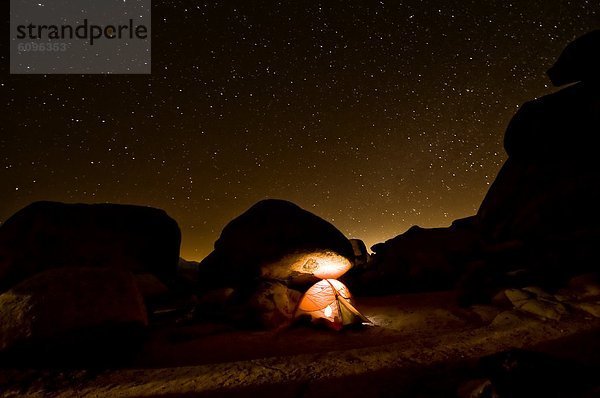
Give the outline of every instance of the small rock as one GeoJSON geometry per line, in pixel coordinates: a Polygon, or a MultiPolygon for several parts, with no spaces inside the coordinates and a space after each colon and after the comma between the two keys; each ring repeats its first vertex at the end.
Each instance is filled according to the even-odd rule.
{"type": "Polygon", "coordinates": [[[473,379],[475,380],[470,380],[461,385],[458,390],[457,393],[458,398],[492,398],[498,396],[495,394],[491,380],[487,379],[473,379]]]}
{"type": "Polygon", "coordinates": [[[492,297],[491,302],[494,306],[501,307],[506,307],[512,305],[512,303],[507,296],[504,290],[500,290],[492,297]]]}
{"type": "Polygon", "coordinates": [[[271,329],[287,325],[293,320],[294,314],[298,304],[302,296],[301,292],[291,289],[280,283],[263,283],[251,299],[250,306],[256,314],[256,320],[264,327],[271,329]]]}
{"type": "Polygon", "coordinates": [[[503,328],[507,327],[511,327],[517,324],[521,324],[526,318],[522,311],[515,310],[511,310],[509,311],[505,311],[497,315],[494,319],[491,324],[492,327],[503,328]]]}
{"type": "Polygon", "coordinates": [[[499,309],[493,306],[479,305],[475,305],[470,308],[481,320],[483,323],[488,324],[492,322],[499,314],[499,309]]]}
{"type": "Polygon", "coordinates": [[[526,302],[536,296],[533,293],[519,289],[506,289],[504,293],[506,296],[515,307],[519,308],[526,302]]]}
{"type": "Polygon", "coordinates": [[[556,320],[560,320],[561,316],[567,313],[566,308],[562,304],[558,303],[553,303],[546,301],[531,299],[523,303],[519,308],[524,311],[537,315],[541,317],[556,320]]]}
{"type": "Polygon", "coordinates": [[[588,274],[580,275],[575,277],[570,280],[567,287],[567,291],[573,296],[578,299],[582,300],[591,298],[600,297],[600,277],[598,273],[590,273],[588,274]]]}
{"type": "Polygon", "coordinates": [[[580,303],[574,304],[574,306],[592,315],[597,318],[600,318],[600,302],[597,302],[593,303],[580,303]]]}
{"type": "Polygon", "coordinates": [[[551,295],[539,288],[535,287],[529,287],[522,289],[508,289],[504,291],[507,297],[516,308],[544,318],[559,320],[567,311],[566,307],[560,303],[551,295]]]}
{"type": "Polygon", "coordinates": [[[555,297],[542,289],[536,286],[530,286],[522,289],[525,292],[531,293],[532,294],[536,297],[541,299],[553,301],[555,300],[555,297]]]}

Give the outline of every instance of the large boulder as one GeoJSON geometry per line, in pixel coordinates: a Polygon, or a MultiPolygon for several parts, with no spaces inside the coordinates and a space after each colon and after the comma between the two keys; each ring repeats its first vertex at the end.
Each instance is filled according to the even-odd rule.
{"type": "Polygon", "coordinates": [[[151,273],[168,284],[176,276],[181,236],[178,224],[162,210],[148,207],[110,204],[66,204],[54,202],[36,202],[19,211],[0,226],[0,292],[37,273],[48,269],[60,267],[120,267],[135,273],[151,273]]]}
{"type": "Polygon", "coordinates": [[[39,362],[61,363],[76,358],[93,364],[98,357],[121,356],[139,344],[141,333],[148,322],[144,302],[133,275],[127,270],[115,268],[70,267],[47,270],[21,282],[0,295],[0,350],[11,364],[20,358],[24,364],[39,362]]]}
{"type": "Polygon", "coordinates": [[[600,141],[600,89],[582,82],[555,93],[525,104],[510,123],[505,136],[505,145],[509,158],[500,171],[481,205],[477,216],[481,227],[481,234],[486,241],[496,245],[506,242],[520,242],[519,248],[513,254],[513,267],[533,269],[547,280],[558,279],[564,280],[575,273],[593,271],[598,258],[597,247],[600,242],[600,187],[597,182],[600,177],[600,165],[594,155],[600,141]]]}
{"type": "Polygon", "coordinates": [[[446,288],[460,285],[468,301],[488,299],[502,288],[538,285],[552,290],[564,284],[574,275],[597,270],[600,235],[600,164],[596,156],[600,141],[600,89],[598,68],[589,68],[585,63],[598,57],[600,45],[598,31],[570,45],[550,72],[557,84],[580,82],[559,91],[524,104],[511,121],[506,131],[504,143],[508,158],[488,192],[476,215],[449,228],[429,230],[413,229],[383,244],[375,245],[372,268],[363,277],[375,275],[370,291],[377,291],[377,286],[387,286],[396,291],[446,288]]]}
{"type": "Polygon", "coordinates": [[[353,249],[349,240],[330,223],[290,202],[272,199],[260,201],[227,225],[216,242],[214,251],[200,263],[199,270],[201,287],[235,287],[252,285],[262,279],[273,279],[294,284],[309,285],[317,277],[312,275],[326,264],[320,264],[320,258],[335,258],[340,257],[347,262],[354,258],[353,249]]]}

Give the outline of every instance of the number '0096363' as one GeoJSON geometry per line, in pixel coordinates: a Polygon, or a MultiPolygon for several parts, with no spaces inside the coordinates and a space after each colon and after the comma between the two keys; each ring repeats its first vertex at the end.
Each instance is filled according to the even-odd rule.
{"type": "Polygon", "coordinates": [[[62,52],[66,51],[68,46],[67,43],[44,43],[28,42],[26,43],[19,43],[17,47],[19,52],[62,52]]]}

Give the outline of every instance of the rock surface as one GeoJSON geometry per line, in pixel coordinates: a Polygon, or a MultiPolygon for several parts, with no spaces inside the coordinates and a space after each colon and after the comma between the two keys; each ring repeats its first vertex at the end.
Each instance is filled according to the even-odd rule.
{"type": "Polygon", "coordinates": [[[349,259],[353,259],[353,249],[348,239],[330,223],[290,202],[279,200],[262,200],[225,226],[219,238],[216,242],[214,251],[202,261],[199,267],[200,277],[200,285],[211,287],[233,287],[255,283],[260,277],[262,267],[268,264],[272,264],[291,254],[318,251],[328,251],[349,259]]]}
{"type": "Polygon", "coordinates": [[[111,352],[117,347],[124,350],[131,349],[129,338],[132,333],[137,333],[147,325],[147,316],[145,306],[134,277],[129,271],[113,268],[105,268],[70,267],[52,269],[38,274],[22,282],[0,295],[0,351],[12,350],[18,352],[24,350],[32,361],[48,356],[57,356],[53,360],[59,361],[72,355],[79,356],[106,354],[101,351],[106,348],[111,352]]]}
{"type": "Polygon", "coordinates": [[[66,267],[119,267],[135,273],[150,273],[167,283],[175,277],[178,261],[181,236],[177,223],[161,210],[147,207],[111,204],[66,204],[54,202],[36,202],[19,211],[5,222],[0,228],[0,292],[37,273],[51,268],[66,267]]]}
{"type": "Polygon", "coordinates": [[[270,280],[282,282],[289,286],[303,288],[311,285],[322,279],[336,279],[341,277],[352,267],[352,263],[345,257],[333,252],[324,250],[319,251],[301,252],[295,252],[285,256],[277,261],[263,265],[260,269],[260,278],[264,280],[270,280]]]}
{"type": "Polygon", "coordinates": [[[526,288],[522,289],[508,289],[504,292],[507,297],[516,308],[521,310],[538,316],[547,319],[560,320],[561,317],[567,313],[566,307],[552,296],[538,289],[526,288]]]}
{"type": "Polygon", "coordinates": [[[286,286],[280,283],[264,283],[257,291],[251,299],[251,307],[254,313],[255,320],[259,322],[260,326],[270,329],[272,329],[291,324],[294,318],[295,311],[301,298],[302,293],[296,290],[290,289],[286,286]]]}

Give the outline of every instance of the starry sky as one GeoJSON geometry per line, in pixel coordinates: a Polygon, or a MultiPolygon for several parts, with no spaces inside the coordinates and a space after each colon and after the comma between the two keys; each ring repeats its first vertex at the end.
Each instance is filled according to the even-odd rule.
{"type": "MultiPolygon", "coordinates": [[[[131,203],[163,208],[178,221],[183,233],[182,257],[199,260],[209,252],[223,225],[257,201],[266,198],[287,198],[333,223],[348,236],[360,238],[370,245],[398,235],[414,224],[429,227],[449,225],[454,219],[474,214],[506,156],[502,148],[503,131],[522,102],[553,91],[544,73],[569,40],[600,26],[600,4],[595,0],[510,0],[306,1],[154,1],[152,12],[152,75],[8,75],[8,50],[2,51],[0,162],[0,222],[33,200],[131,203]]],[[[8,35],[8,11],[3,28],[8,35]]]]}

